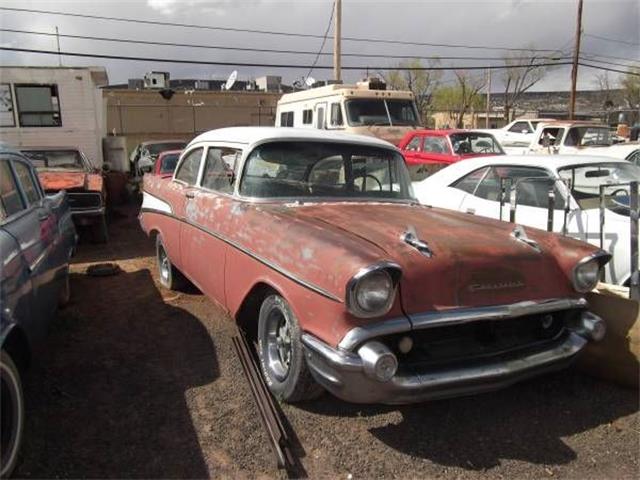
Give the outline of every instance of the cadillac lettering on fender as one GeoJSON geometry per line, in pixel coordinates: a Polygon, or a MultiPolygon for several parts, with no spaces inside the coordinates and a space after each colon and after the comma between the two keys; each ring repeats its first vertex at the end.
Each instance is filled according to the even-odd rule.
{"type": "Polygon", "coordinates": [[[542,231],[418,204],[414,199],[404,161],[397,147],[375,138],[309,130],[241,127],[209,131],[194,139],[183,151],[173,178],[146,176],[140,221],[145,231],[155,239],[160,283],[174,289],[185,277],[228,311],[231,317],[257,341],[262,372],[273,394],[289,403],[310,398],[325,389],[348,402],[404,403],[485,391],[566,366],[589,342],[601,339],[606,328],[602,320],[589,311],[583,295],[594,287],[610,255],[590,245],[542,231]]]}

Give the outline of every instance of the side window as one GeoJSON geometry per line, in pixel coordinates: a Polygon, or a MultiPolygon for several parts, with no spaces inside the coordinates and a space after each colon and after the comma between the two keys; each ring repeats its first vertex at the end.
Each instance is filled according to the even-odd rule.
{"type": "Polygon", "coordinates": [[[420,149],[421,137],[419,136],[414,136],[408,144],[406,145],[405,150],[409,151],[418,152],[420,149]]]}
{"type": "Polygon", "coordinates": [[[529,126],[528,122],[520,121],[522,122],[516,122],[509,130],[509,132],[516,133],[530,133],[532,132],[529,126]]]}
{"type": "Polygon", "coordinates": [[[23,127],[42,127],[61,126],[60,104],[57,85],[37,85],[15,85],[19,124],[23,127]]]}
{"type": "Polygon", "coordinates": [[[28,205],[30,206],[40,200],[40,193],[31,172],[31,168],[23,162],[14,161],[13,164],[18,180],[24,191],[27,198],[28,205]]]}
{"type": "Polygon", "coordinates": [[[448,154],[449,150],[447,144],[447,139],[444,137],[425,137],[424,142],[423,151],[426,152],[440,154],[448,154]]]}
{"type": "Polygon", "coordinates": [[[542,133],[538,142],[540,146],[560,145],[564,132],[564,128],[549,127],[543,129],[542,133]]]}
{"type": "Polygon", "coordinates": [[[210,147],[207,153],[205,167],[202,182],[202,187],[216,191],[229,194],[233,193],[233,191],[242,152],[241,150],[223,147],[210,147]]]}
{"type": "Polygon", "coordinates": [[[312,124],[313,116],[313,111],[310,109],[305,109],[307,110],[303,110],[303,124],[307,125],[312,124]]]}
{"type": "Polygon", "coordinates": [[[330,118],[331,126],[335,127],[343,125],[343,119],[341,107],[340,103],[331,103],[331,114],[330,118]]]}
{"type": "Polygon", "coordinates": [[[486,194],[489,196],[495,196],[496,201],[500,198],[492,193],[494,189],[493,184],[497,185],[498,193],[500,188],[500,178],[506,178],[511,179],[516,183],[517,199],[517,204],[521,205],[546,209],[548,207],[549,191],[552,186],[554,188],[555,200],[554,204],[556,209],[560,209],[564,208],[564,200],[557,187],[554,180],[547,171],[539,168],[506,166],[502,167],[493,167],[492,172],[492,180],[491,185],[487,185],[486,194]]]}
{"type": "Polygon", "coordinates": [[[282,112],[280,116],[280,126],[283,127],[293,127],[294,125],[294,114],[293,110],[288,112],[282,112]]]}
{"type": "Polygon", "coordinates": [[[2,205],[0,213],[8,217],[19,212],[25,208],[25,206],[18,190],[16,181],[10,168],[9,162],[6,160],[0,160],[0,201],[2,205]]]}
{"type": "Polygon", "coordinates": [[[197,178],[202,157],[203,152],[203,148],[198,148],[188,153],[187,155],[181,163],[175,177],[176,180],[182,181],[189,185],[195,185],[197,178]]]}
{"type": "Polygon", "coordinates": [[[483,178],[489,167],[485,167],[474,171],[468,174],[451,185],[451,187],[456,188],[465,192],[472,194],[474,194],[479,182],[483,178]]]}

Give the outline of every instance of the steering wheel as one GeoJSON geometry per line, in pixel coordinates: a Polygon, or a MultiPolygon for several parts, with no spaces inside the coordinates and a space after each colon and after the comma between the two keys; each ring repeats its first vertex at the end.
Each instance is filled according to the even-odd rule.
{"type": "Polygon", "coordinates": [[[382,185],[378,178],[373,175],[369,174],[362,174],[364,175],[359,175],[353,178],[355,179],[362,178],[363,180],[361,191],[365,191],[366,183],[366,178],[370,178],[374,179],[378,186],[380,191],[384,190],[383,189],[382,185]]]}
{"type": "Polygon", "coordinates": [[[613,191],[610,196],[612,196],[613,197],[618,195],[618,193],[622,193],[625,196],[629,195],[628,194],[627,190],[623,188],[620,188],[613,191]]]}
{"type": "Polygon", "coordinates": [[[479,151],[479,153],[491,153],[491,147],[482,147],[479,151]]]}

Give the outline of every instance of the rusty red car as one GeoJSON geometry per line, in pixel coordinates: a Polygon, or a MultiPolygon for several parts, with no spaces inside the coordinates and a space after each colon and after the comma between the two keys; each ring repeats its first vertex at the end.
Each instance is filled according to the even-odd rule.
{"type": "Polygon", "coordinates": [[[583,294],[596,286],[601,268],[611,256],[591,245],[542,231],[419,204],[414,197],[403,157],[395,146],[375,138],[305,129],[254,127],[237,127],[210,131],[195,138],[183,151],[172,179],[145,175],[140,222],[145,232],[155,240],[159,283],[172,290],[187,279],[223,308],[255,342],[263,376],[274,395],[288,403],[309,399],[326,390],[347,401],[367,403],[405,403],[476,393],[506,386],[522,379],[566,367],[589,342],[602,339],[606,324],[590,310],[583,294]]]}
{"type": "Polygon", "coordinates": [[[417,180],[422,178],[421,173],[427,173],[458,161],[479,156],[504,155],[505,153],[501,146],[491,133],[478,131],[459,129],[451,129],[429,130],[424,129],[408,132],[398,145],[404,156],[412,178],[417,180]]]}
{"type": "Polygon", "coordinates": [[[156,159],[151,173],[154,175],[160,176],[164,178],[172,177],[174,172],[180,155],[183,150],[170,150],[161,152],[156,159]]]}
{"type": "Polygon", "coordinates": [[[94,242],[105,243],[108,239],[108,231],[106,221],[106,189],[103,174],[98,168],[94,167],[78,147],[22,147],[21,152],[27,156],[36,169],[41,183],[46,193],[51,194],[62,190],[66,190],[74,224],[78,226],[90,226],[94,242]]]}

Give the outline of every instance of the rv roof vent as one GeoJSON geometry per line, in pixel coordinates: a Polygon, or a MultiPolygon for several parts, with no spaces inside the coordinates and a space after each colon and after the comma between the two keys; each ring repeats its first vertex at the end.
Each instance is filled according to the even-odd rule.
{"type": "Polygon", "coordinates": [[[386,83],[382,80],[378,78],[374,77],[370,77],[357,83],[358,88],[373,90],[386,90],[386,83]]]}

